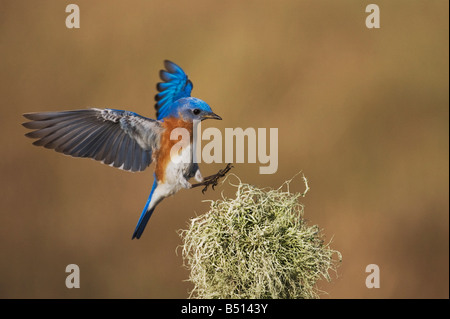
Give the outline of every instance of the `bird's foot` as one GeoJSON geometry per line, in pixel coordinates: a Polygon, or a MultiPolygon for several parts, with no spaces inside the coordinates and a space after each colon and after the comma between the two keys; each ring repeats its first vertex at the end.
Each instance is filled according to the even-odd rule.
{"type": "Polygon", "coordinates": [[[202,182],[194,184],[192,184],[192,188],[201,186],[205,186],[202,190],[203,195],[207,190],[210,185],[212,185],[212,187],[213,191],[216,185],[217,187],[219,179],[225,176],[231,169],[233,167],[232,164],[228,163],[226,167],[222,169],[217,173],[213,175],[205,177],[202,182]]]}

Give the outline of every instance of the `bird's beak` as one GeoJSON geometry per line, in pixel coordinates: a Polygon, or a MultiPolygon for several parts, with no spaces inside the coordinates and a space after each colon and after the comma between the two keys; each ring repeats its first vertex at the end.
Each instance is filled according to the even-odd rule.
{"type": "Polygon", "coordinates": [[[209,119],[223,120],[222,119],[219,115],[218,115],[212,112],[210,112],[208,113],[204,115],[203,114],[202,120],[209,119]]]}

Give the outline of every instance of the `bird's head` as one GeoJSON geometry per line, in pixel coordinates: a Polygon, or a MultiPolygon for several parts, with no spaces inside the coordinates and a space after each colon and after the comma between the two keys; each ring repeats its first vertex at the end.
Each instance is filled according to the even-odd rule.
{"type": "Polygon", "coordinates": [[[174,111],[186,121],[202,121],[206,119],[213,119],[222,120],[222,118],[213,112],[208,104],[201,100],[197,98],[191,97],[183,98],[176,101],[173,106],[174,111]]]}

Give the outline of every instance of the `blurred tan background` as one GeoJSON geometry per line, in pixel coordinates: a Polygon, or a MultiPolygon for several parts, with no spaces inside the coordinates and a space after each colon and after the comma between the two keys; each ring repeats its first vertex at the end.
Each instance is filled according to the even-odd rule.
{"type": "MultiPolygon", "coordinates": [[[[204,122],[204,128],[215,124],[223,131],[225,127],[279,127],[279,171],[273,175],[258,175],[258,164],[237,164],[233,170],[243,181],[263,187],[277,187],[301,170],[309,178],[311,189],[304,201],[306,219],[324,229],[327,241],[333,238],[332,247],[342,252],[344,261],[332,283],[320,283],[320,288],[328,292],[323,298],[449,298],[449,83],[448,2],[443,0],[424,1],[374,1],[381,9],[381,30],[367,29],[365,25],[367,1],[207,1],[157,1],[143,0],[121,1],[0,1],[0,94],[1,98],[0,217],[0,298],[186,298],[192,286],[184,281],[189,276],[175,247],[182,243],[176,231],[187,226],[189,218],[206,211],[209,205],[201,200],[219,198],[221,190],[232,197],[234,190],[228,184],[202,195],[200,189],[183,191],[159,205],[141,239],[132,241],[131,236],[152,185],[152,166],[143,173],[128,173],[85,159],[75,159],[32,145],[22,125],[24,112],[76,109],[95,106],[125,109],[153,118],[155,86],[164,59],[170,59],[183,67],[194,83],[193,95],[206,101],[224,120],[220,122],[204,122]],[[81,29],[67,29],[65,6],[70,3],[78,4],[81,11],[81,29]],[[365,267],[373,262],[381,268],[381,285],[380,289],[367,289],[365,267]],[[65,267],[72,262],[80,266],[81,289],[67,289],[65,267]]],[[[215,173],[223,164],[202,164],[203,175],[215,173]]],[[[297,179],[292,186],[295,191],[303,191],[301,180],[297,179]]]]}

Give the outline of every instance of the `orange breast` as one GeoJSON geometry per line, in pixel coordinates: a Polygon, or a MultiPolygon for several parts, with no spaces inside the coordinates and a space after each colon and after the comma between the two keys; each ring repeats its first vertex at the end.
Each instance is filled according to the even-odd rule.
{"type": "MultiPolygon", "coordinates": [[[[165,170],[170,161],[170,152],[173,146],[181,140],[181,136],[176,139],[171,140],[170,138],[172,130],[176,128],[182,128],[186,129],[189,133],[190,137],[190,143],[192,143],[193,135],[193,126],[192,122],[187,122],[182,119],[171,117],[169,118],[165,118],[162,124],[164,128],[161,138],[160,144],[160,148],[156,154],[156,158],[157,160],[155,170],[155,175],[159,181],[164,182],[165,180],[165,170]]],[[[184,148],[186,146],[180,145],[184,148]]]]}

